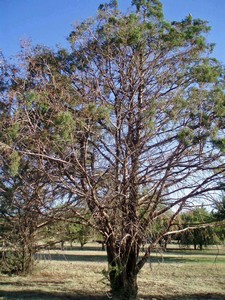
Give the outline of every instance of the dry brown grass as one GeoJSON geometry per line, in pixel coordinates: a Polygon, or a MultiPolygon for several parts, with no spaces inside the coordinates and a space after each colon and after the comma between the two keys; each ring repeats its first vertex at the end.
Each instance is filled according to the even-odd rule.
{"type": "MultiPolygon", "coordinates": [[[[39,256],[40,260],[36,267],[34,274],[27,277],[16,277],[0,276],[0,299],[34,299],[39,300],[43,299],[47,300],[70,299],[108,299],[107,294],[109,288],[103,281],[102,270],[107,268],[106,257],[105,252],[90,249],[82,251],[75,250],[73,251],[50,251],[39,256]]],[[[162,256],[159,252],[153,255],[152,263],[148,263],[143,269],[138,279],[140,299],[194,300],[195,299],[225,299],[225,252],[218,252],[215,250],[201,253],[197,252],[166,253],[162,256]]]]}

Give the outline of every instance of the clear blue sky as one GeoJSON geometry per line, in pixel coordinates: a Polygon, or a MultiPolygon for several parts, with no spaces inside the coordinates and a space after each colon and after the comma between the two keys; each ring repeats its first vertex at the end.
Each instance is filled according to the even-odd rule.
{"type": "MultiPolygon", "coordinates": [[[[7,57],[15,54],[19,50],[20,40],[31,38],[33,44],[41,44],[52,47],[58,44],[63,46],[66,42],[66,38],[72,29],[72,24],[76,21],[82,20],[95,14],[100,3],[108,2],[104,0],[0,0],[0,48],[7,57]]],[[[209,21],[209,25],[212,26],[212,30],[208,37],[208,41],[216,43],[216,47],[213,55],[225,64],[225,28],[224,24],[225,16],[225,0],[162,0],[164,8],[164,13],[167,20],[180,20],[191,13],[194,18],[200,18],[209,21]]],[[[130,6],[131,0],[119,0],[120,9],[124,11],[130,6]]]]}

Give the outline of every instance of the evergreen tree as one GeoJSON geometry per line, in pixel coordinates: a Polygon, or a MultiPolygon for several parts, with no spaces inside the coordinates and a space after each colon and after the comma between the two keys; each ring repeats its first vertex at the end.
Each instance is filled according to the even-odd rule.
{"type": "Polygon", "coordinates": [[[41,47],[34,49],[33,54],[25,55],[24,70],[17,77],[11,89],[15,96],[11,107],[14,124],[19,124],[19,130],[14,140],[14,149],[20,148],[20,154],[38,158],[41,171],[48,174],[50,182],[58,187],[63,195],[61,208],[73,207],[74,217],[97,229],[105,237],[109,269],[109,276],[113,299],[137,299],[137,275],[151,255],[151,249],[163,236],[167,236],[177,217],[185,207],[189,207],[213,197],[215,191],[222,189],[220,183],[224,169],[224,110],[225,99],[223,81],[224,71],[219,62],[210,56],[213,46],[206,42],[205,35],[211,30],[206,22],[189,16],[179,22],[169,22],[164,19],[161,2],[157,0],[134,0],[133,11],[128,14],[119,13],[116,0],[100,6],[96,18],[89,19],[76,26],[69,36],[71,51],[61,49],[56,53],[41,47]],[[140,255],[140,248],[149,231],[149,227],[155,228],[158,220],[172,210],[166,226],[162,226],[146,249],[145,254],[140,255]]]}
{"type": "Polygon", "coordinates": [[[220,241],[215,229],[214,226],[211,226],[212,220],[212,215],[204,208],[199,208],[192,210],[189,212],[183,214],[182,217],[183,227],[185,228],[189,227],[193,227],[194,229],[186,231],[185,232],[180,234],[180,242],[185,245],[193,245],[195,250],[196,250],[198,246],[200,250],[203,250],[203,246],[207,247],[208,245],[212,245],[220,243],[220,241]],[[208,224],[208,226],[206,225],[204,224],[208,224]]]}

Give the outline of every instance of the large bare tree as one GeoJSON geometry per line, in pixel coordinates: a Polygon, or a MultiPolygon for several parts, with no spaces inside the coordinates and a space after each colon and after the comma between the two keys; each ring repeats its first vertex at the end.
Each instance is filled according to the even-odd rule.
{"type": "Polygon", "coordinates": [[[13,120],[19,125],[20,131],[15,148],[19,147],[19,154],[39,157],[42,169],[61,190],[65,204],[73,204],[73,213],[83,222],[98,229],[105,238],[109,268],[109,278],[114,299],[137,299],[137,275],[150,256],[152,247],[170,233],[170,228],[176,223],[176,219],[180,212],[186,208],[201,204],[208,204],[219,195],[224,171],[224,102],[223,69],[217,60],[210,57],[212,45],[206,43],[205,36],[210,29],[206,22],[189,16],[180,22],[168,22],[164,20],[160,1],[156,0],[142,1],[133,1],[134,9],[127,15],[118,12],[116,0],[100,6],[97,17],[83,22],[75,27],[69,38],[71,45],[71,51],[60,49],[56,54],[47,49],[36,48],[33,54],[25,56],[26,69],[17,79],[17,84],[13,87],[17,110],[13,120]],[[149,232],[165,214],[168,221],[157,233],[142,256],[140,250],[143,241],[148,241],[149,232]]]}

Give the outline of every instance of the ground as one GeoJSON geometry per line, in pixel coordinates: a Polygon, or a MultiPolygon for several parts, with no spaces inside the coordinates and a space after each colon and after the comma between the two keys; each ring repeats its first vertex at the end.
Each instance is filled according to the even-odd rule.
{"type": "MultiPolygon", "coordinates": [[[[100,246],[92,244],[88,244],[86,248],[82,251],[76,246],[71,250],[54,250],[48,251],[38,254],[38,262],[35,268],[34,274],[27,277],[11,276],[0,275],[0,300],[13,299],[20,300],[21,299],[38,300],[65,300],[70,299],[79,300],[92,300],[96,299],[101,300],[109,299],[110,295],[108,292],[110,289],[104,276],[104,272],[107,268],[106,253],[100,250],[100,246]]],[[[173,249],[167,252],[157,251],[153,253],[151,261],[145,265],[138,279],[140,299],[151,300],[213,300],[225,300],[225,247],[214,247],[210,250],[198,251],[173,249]]]]}

